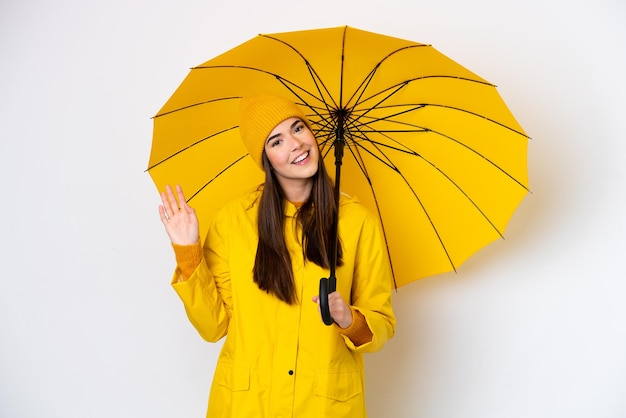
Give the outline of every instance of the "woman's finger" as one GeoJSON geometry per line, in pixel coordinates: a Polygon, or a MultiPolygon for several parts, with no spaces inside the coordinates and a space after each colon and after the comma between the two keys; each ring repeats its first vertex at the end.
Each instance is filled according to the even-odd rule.
{"type": "Polygon", "coordinates": [[[181,186],[180,185],[176,185],[176,189],[178,200],[178,209],[186,208],[188,206],[181,186]]]}
{"type": "Polygon", "coordinates": [[[174,213],[178,208],[178,203],[173,190],[171,186],[167,186],[167,190],[169,203],[170,207],[171,213],[174,213]]]}
{"type": "Polygon", "coordinates": [[[164,204],[165,212],[168,219],[175,215],[178,210],[178,204],[174,194],[173,190],[170,185],[166,185],[166,189],[164,193],[165,193],[166,197],[164,204]]]}
{"type": "Polygon", "coordinates": [[[159,214],[161,221],[165,226],[169,220],[168,216],[166,215],[164,206],[163,205],[159,205],[159,214]]]}

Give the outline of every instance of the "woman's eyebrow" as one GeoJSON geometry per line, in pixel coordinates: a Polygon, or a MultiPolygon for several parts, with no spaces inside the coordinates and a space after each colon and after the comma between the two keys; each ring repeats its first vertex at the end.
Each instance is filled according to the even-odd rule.
{"type": "Polygon", "coordinates": [[[300,119],[298,119],[292,123],[290,127],[292,129],[297,125],[302,122],[300,119]]]}
{"type": "MultiPolygon", "coordinates": [[[[305,123],[300,119],[295,120],[290,126],[290,129],[292,129],[297,125],[300,123],[305,123]]],[[[282,135],[280,134],[282,133],[278,133],[276,134],[271,136],[267,139],[266,144],[270,142],[272,140],[282,135]]]]}
{"type": "Polygon", "coordinates": [[[276,138],[281,136],[282,135],[281,133],[277,133],[277,134],[271,136],[267,139],[266,144],[270,142],[272,140],[276,138]]]}

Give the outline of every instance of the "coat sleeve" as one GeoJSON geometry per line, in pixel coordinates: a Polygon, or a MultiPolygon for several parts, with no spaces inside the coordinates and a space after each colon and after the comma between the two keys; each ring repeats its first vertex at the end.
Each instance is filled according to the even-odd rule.
{"type": "Polygon", "coordinates": [[[225,251],[226,246],[217,229],[213,226],[206,237],[203,249],[203,259],[187,281],[178,282],[178,273],[173,274],[172,286],[184,304],[185,310],[190,321],[203,339],[212,342],[216,342],[227,334],[229,322],[232,315],[232,296],[230,278],[228,268],[227,255],[225,251]]]}
{"type": "Polygon", "coordinates": [[[395,333],[396,320],[392,307],[392,299],[391,295],[392,287],[391,271],[389,265],[382,234],[375,218],[367,216],[361,228],[355,262],[355,267],[351,295],[351,306],[363,314],[372,333],[372,341],[356,347],[350,339],[344,336],[345,341],[349,348],[358,352],[374,352],[380,350],[383,346],[395,333]]]}

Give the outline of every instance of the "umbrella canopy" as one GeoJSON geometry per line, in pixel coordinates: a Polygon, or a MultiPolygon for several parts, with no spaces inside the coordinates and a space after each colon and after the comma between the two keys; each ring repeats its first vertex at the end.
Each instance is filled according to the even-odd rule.
{"type": "Polygon", "coordinates": [[[508,221],[527,192],[527,137],[493,85],[428,45],[347,27],[339,27],[258,36],[194,68],[154,118],[153,141],[148,170],[159,191],[167,184],[181,184],[199,217],[202,237],[206,232],[211,215],[226,202],[243,194],[263,181],[263,174],[248,156],[238,132],[238,111],[240,98],[247,95],[270,94],[284,97],[300,105],[311,122],[329,173],[335,173],[334,145],[341,134],[344,146],[341,173],[341,191],[354,195],[380,217],[396,288],[424,277],[455,270],[476,251],[502,236],[508,221]]]}

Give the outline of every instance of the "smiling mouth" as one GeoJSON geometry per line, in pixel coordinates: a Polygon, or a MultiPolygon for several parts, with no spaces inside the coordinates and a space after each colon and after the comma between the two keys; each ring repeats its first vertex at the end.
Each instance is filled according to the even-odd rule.
{"type": "Polygon", "coordinates": [[[307,152],[301,155],[292,162],[292,164],[297,164],[302,161],[306,159],[309,155],[309,152],[307,152]]]}

